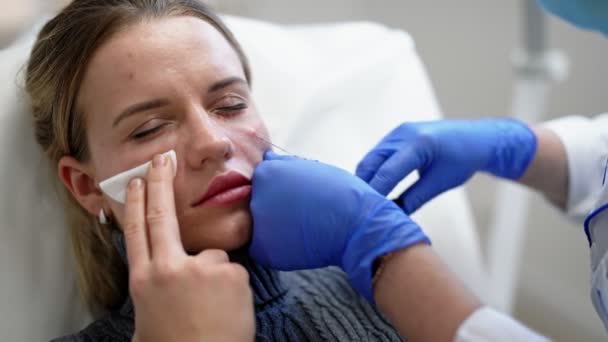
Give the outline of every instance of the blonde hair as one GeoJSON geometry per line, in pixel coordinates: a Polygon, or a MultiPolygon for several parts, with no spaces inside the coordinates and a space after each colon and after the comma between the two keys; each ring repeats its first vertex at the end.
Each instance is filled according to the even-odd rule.
{"type": "MultiPolygon", "coordinates": [[[[85,70],[96,50],[119,31],[138,22],[171,16],[190,16],[197,17],[211,24],[222,34],[236,51],[242,63],[247,80],[251,82],[250,69],[245,55],[237,41],[219,17],[205,5],[195,0],[74,0],[43,27],[32,50],[26,72],[26,89],[31,98],[36,139],[55,166],[62,156],[69,155],[84,163],[90,159],[86,136],[86,125],[83,113],[75,113],[75,103],[85,70]]],[[[128,294],[128,279],[126,267],[112,244],[111,230],[119,228],[113,225],[103,227],[63,189],[63,194],[74,254],[76,259],[79,288],[90,310],[95,314],[118,307],[128,294]]]]}

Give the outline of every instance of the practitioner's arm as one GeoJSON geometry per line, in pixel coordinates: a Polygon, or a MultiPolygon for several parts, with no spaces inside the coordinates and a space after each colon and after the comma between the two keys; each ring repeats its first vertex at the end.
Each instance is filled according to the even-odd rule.
{"type": "Polygon", "coordinates": [[[453,341],[457,331],[465,319],[482,306],[481,302],[461,283],[440,259],[429,245],[419,244],[392,254],[383,261],[374,289],[375,300],[378,307],[392,323],[401,335],[412,341],[453,341]]]}

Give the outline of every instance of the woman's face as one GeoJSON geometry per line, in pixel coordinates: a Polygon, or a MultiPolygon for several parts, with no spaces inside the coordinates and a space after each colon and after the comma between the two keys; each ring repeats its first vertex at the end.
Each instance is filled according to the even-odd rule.
{"type": "MultiPolygon", "coordinates": [[[[233,170],[250,180],[255,166],[261,161],[263,153],[268,147],[260,137],[268,141],[267,131],[253,104],[242,66],[237,54],[221,33],[205,21],[194,17],[174,17],[145,22],[127,28],[102,45],[93,57],[86,71],[77,102],[77,111],[85,116],[91,159],[87,166],[96,184],[116,174],[151,160],[154,155],[174,149],[177,154],[177,174],[174,181],[175,203],[183,243],[188,252],[197,252],[207,248],[230,250],[243,246],[250,239],[252,223],[249,211],[249,194],[245,190],[227,197],[218,196],[201,204],[201,199],[207,195],[211,182],[227,184],[222,178],[233,170]]],[[[110,210],[114,221],[124,222],[123,206],[103,196],[103,207],[110,210]]]]}

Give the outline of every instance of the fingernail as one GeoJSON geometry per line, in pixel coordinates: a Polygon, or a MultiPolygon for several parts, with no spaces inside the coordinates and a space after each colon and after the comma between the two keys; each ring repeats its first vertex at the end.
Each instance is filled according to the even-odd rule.
{"type": "Polygon", "coordinates": [[[137,189],[143,186],[143,182],[140,178],[136,178],[132,180],[131,179],[129,186],[133,189],[137,189]]]}
{"type": "Polygon", "coordinates": [[[166,157],[163,155],[156,155],[153,160],[153,167],[157,168],[160,167],[164,166],[166,163],[166,157]]]}

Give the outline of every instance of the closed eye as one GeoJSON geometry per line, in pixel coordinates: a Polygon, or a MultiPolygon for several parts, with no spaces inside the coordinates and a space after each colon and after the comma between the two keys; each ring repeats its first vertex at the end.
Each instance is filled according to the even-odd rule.
{"type": "Polygon", "coordinates": [[[148,129],[134,133],[131,137],[131,139],[136,140],[141,140],[152,135],[156,133],[169,124],[167,123],[163,124],[161,124],[149,129],[148,129]]]}
{"type": "Polygon", "coordinates": [[[215,109],[215,113],[223,117],[228,117],[235,116],[239,114],[244,110],[248,108],[247,104],[245,103],[238,103],[238,104],[231,106],[222,107],[215,109]]]}

